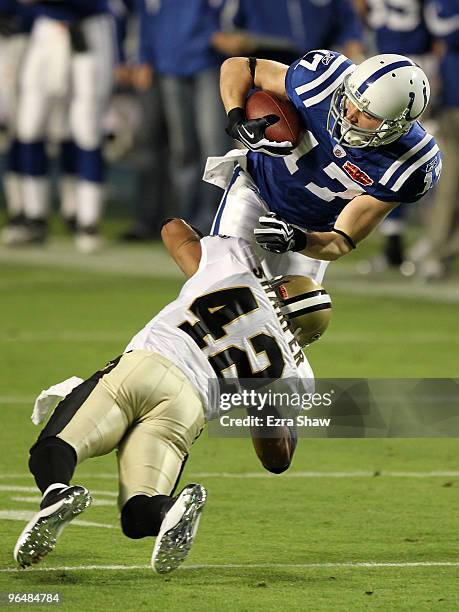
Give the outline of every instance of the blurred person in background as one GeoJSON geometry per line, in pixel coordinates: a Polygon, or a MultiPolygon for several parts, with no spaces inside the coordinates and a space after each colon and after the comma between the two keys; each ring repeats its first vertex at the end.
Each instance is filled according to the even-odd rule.
{"type": "MultiPolygon", "coordinates": [[[[433,48],[433,39],[426,25],[423,13],[425,0],[354,0],[355,5],[362,19],[371,32],[370,44],[372,53],[390,53],[401,54],[410,58],[423,69],[433,87],[433,93],[435,98],[436,71],[437,65],[433,48]]],[[[408,276],[414,273],[415,269],[413,262],[406,260],[403,237],[406,225],[407,206],[403,204],[390,213],[379,229],[385,240],[383,252],[372,260],[359,262],[358,270],[362,273],[367,273],[384,270],[388,267],[397,269],[403,274],[408,276]]]]}
{"type": "Polygon", "coordinates": [[[129,210],[131,221],[129,228],[120,235],[121,240],[128,242],[156,240],[159,233],[163,217],[168,216],[173,198],[169,166],[163,161],[169,157],[166,122],[161,92],[153,76],[153,70],[151,64],[138,62],[138,44],[139,24],[136,0],[110,0],[117,26],[119,54],[119,63],[116,70],[118,89],[129,93],[132,98],[134,92],[136,107],[140,114],[140,123],[135,131],[132,160],[136,173],[136,182],[132,208],[129,210]]]}
{"type": "MultiPolygon", "coordinates": [[[[139,65],[136,71],[135,80],[138,88],[157,87],[162,100],[170,151],[169,164],[176,200],[176,210],[171,212],[189,220],[205,232],[209,230],[219,196],[218,190],[213,186],[202,182],[201,177],[207,156],[223,154],[227,148],[229,141],[221,126],[225,124],[225,114],[219,93],[219,68],[224,58],[212,47],[212,35],[220,29],[220,16],[224,0],[139,0],[140,38],[139,65]]],[[[158,153],[165,162],[164,151],[157,145],[158,153]]]]}
{"type": "Polygon", "coordinates": [[[102,118],[111,94],[115,55],[113,20],[106,0],[66,0],[55,2],[26,0],[33,7],[36,17],[21,71],[17,124],[22,194],[26,221],[24,242],[43,241],[46,237],[49,202],[48,168],[45,139],[49,123],[58,104],[64,120],[68,121],[69,137],[63,144],[64,174],[75,175],[75,183],[69,182],[69,189],[74,189],[74,211],[69,210],[70,206],[64,206],[64,213],[69,219],[74,215],[76,226],[76,247],[83,252],[93,252],[102,245],[99,226],[103,211],[103,185],[104,171],[102,155],[102,118]]]}
{"type": "Polygon", "coordinates": [[[350,0],[280,0],[227,0],[222,15],[223,31],[216,33],[213,38],[213,45],[227,56],[254,54],[259,58],[279,61],[288,65],[308,51],[321,48],[339,48],[349,57],[359,63],[362,59],[362,26],[350,0]]]}
{"type": "Polygon", "coordinates": [[[4,134],[6,138],[6,151],[5,170],[3,177],[3,186],[7,210],[7,221],[0,234],[1,242],[9,245],[21,231],[24,219],[23,210],[23,202],[19,180],[19,151],[18,142],[16,137],[18,76],[22,60],[27,46],[28,38],[33,22],[33,10],[29,7],[21,4],[15,0],[0,0],[0,105],[2,109],[4,134]]]}
{"type": "Polygon", "coordinates": [[[427,4],[425,13],[427,23],[431,31],[441,42],[441,50],[440,73],[441,79],[438,139],[443,151],[443,167],[442,178],[436,191],[435,198],[427,228],[429,243],[429,250],[421,266],[421,275],[427,280],[440,280],[450,274],[452,263],[459,253],[459,82],[459,0],[430,0],[427,4]]]}

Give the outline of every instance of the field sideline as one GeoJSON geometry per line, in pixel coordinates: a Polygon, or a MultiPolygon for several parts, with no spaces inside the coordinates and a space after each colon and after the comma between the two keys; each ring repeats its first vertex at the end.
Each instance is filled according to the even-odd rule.
{"type": "MultiPolygon", "coordinates": [[[[95,503],[64,533],[55,551],[39,567],[17,572],[11,557],[16,537],[40,500],[27,469],[27,451],[39,431],[30,422],[31,403],[40,390],[73,374],[85,377],[122,351],[130,336],[177,293],[181,280],[158,247],[110,248],[99,257],[76,257],[65,238],[56,240],[44,250],[28,249],[16,252],[0,250],[0,288],[2,308],[0,400],[3,436],[0,464],[0,592],[61,592],[64,610],[110,609],[119,610],[279,610],[455,610],[459,609],[457,523],[455,516],[459,501],[459,470],[456,439],[301,440],[291,470],[281,477],[263,473],[247,439],[210,439],[205,432],[195,446],[181,482],[199,481],[208,488],[209,497],[198,538],[188,562],[177,572],[161,578],[148,569],[153,540],[132,541],[122,536],[118,523],[115,455],[110,455],[81,464],[74,479],[92,490],[95,503]]],[[[457,306],[459,299],[457,280],[441,286],[427,286],[390,274],[372,280],[354,276],[352,259],[331,269],[326,285],[334,300],[333,322],[325,337],[307,352],[316,375],[327,377],[457,377],[457,306]]]]}

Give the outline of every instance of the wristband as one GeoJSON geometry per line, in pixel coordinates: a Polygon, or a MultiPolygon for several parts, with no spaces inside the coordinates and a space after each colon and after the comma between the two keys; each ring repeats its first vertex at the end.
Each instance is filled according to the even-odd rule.
{"type": "Polygon", "coordinates": [[[252,79],[252,88],[255,87],[255,75],[257,62],[257,58],[255,57],[249,57],[248,59],[249,65],[249,69],[252,79]]]}
{"type": "Polygon", "coordinates": [[[163,220],[161,224],[160,230],[162,230],[164,226],[168,224],[170,222],[178,218],[167,218],[163,220]]]}
{"type": "Polygon", "coordinates": [[[303,251],[306,248],[307,244],[307,234],[303,231],[297,228],[292,226],[293,231],[294,235],[295,246],[292,250],[295,252],[303,251]]]}
{"type": "Polygon", "coordinates": [[[342,236],[346,241],[351,248],[352,249],[356,249],[356,245],[351,237],[343,231],[338,229],[333,228],[332,231],[342,236]]]}
{"type": "Polygon", "coordinates": [[[245,110],[240,107],[236,107],[232,109],[227,113],[229,124],[231,126],[233,126],[245,120],[246,118],[245,110]]]}
{"type": "Polygon", "coordinates": [[[195,226],[191,224],[188,224],[191,228],[198,236],[201,240],[204,236],[204,235],[202,231],[200,230],[195,226]]]}

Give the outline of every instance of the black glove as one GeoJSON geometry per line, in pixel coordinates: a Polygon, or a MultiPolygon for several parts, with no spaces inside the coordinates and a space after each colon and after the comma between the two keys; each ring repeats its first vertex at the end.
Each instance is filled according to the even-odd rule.
{"type": "Polygon", "coordinates": [[[257,119],[248,120],[246,117],[244,109],[237,107],[229,111],[228,116],[228,125],[226,129],[227,134],[240,142],[246,147],[253,151],[267,154],[272,156],[279,157],[290,155],[293,149],[293,145],[290,141],[278,142],[268,140],[265,136],[265,129],[279,121],[279,117],[273,114],[257,119]]]}
{"type": "Polygon", "coordinates": [[[265,216],[261,216],[259,219],[260,228],[255,228],[254,233],[257,243],[263,248],[269,251],[279,253],[284,253],[288,251],[302,251],[307,246],[307,236],[305,232],[276,217],[276,213],[271,213],[265,216]]]}

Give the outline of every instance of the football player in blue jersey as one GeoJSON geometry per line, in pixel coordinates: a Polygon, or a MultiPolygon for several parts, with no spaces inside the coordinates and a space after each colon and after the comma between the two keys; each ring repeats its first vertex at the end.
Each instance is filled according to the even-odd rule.
{"type": "Polygon", "coordinates": [[[226,189],[215,218],[212,232],[252,238],[265,250],[264,264],[268,275],[299,274],[321,281],[328,263],[350,252],[401,202],[416,202],[437,182],[441,167],[440,153],[434,138],[423,129],[418,120],[427,107],[430,90],[427,76],[414,62],[401,55],[383,54],[368,59],[356,67],[346,56],[333,51],[318,50],[310,52],[289,66],[267,60],[232,58],[223,63],[221,74],[221,93],[228,115],[228,132],[248,149],[230,152],[223,158],[209,158],[204,178],[226,189]],[[274,121],[272,117],[247,120],[244,109],[247,94],[254,87],[273,92],[278,96],[291,101],[302,118],[305,130],[300,144],[293,150],[290,142],[279,143],[267,140],[264,129],[274,121]]]}

